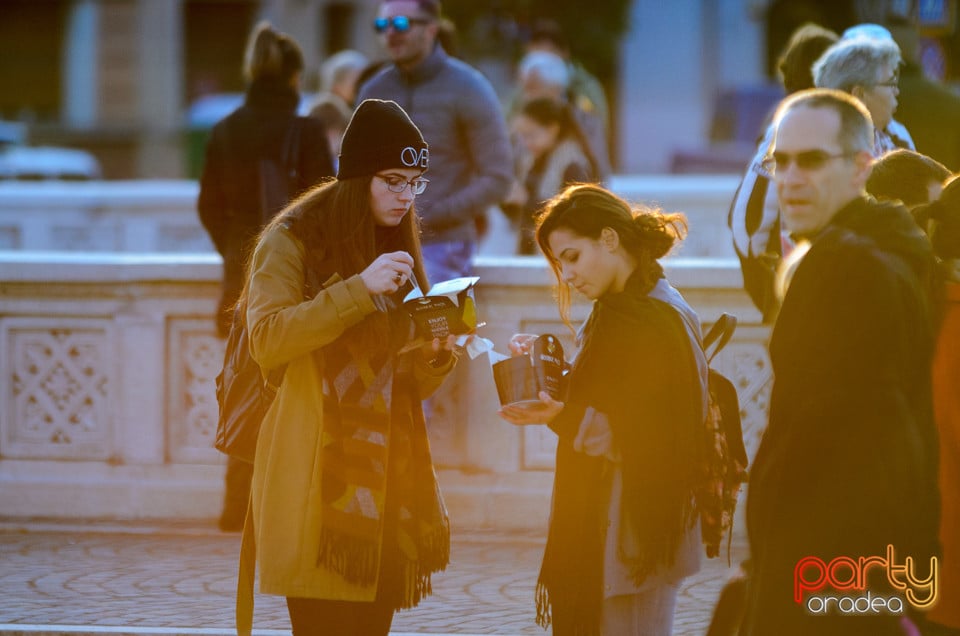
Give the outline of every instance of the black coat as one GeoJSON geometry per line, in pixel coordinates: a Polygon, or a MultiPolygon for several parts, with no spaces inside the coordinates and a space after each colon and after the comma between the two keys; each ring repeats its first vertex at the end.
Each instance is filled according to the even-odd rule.
{"type": "MultiPolygon", "coordinates": [[[[263,223],[260,201],[259,159],[273,158],[280,162],[287,133],[296,117],[299,95],[292,87],[268,80],[256,80],[250,85],[243,105],[214,126],[207,146],[198,202],[199,217],[224,262],[224,282],[218,322],[222,332],[228,314],[223,311],[234,303],[243,285],[244,264],[263,223]]],[[[324,129],[319,121],[309,118],[298,118],[297,182],[295,195],[309,188],[323,178],[334,175],[333,162],[324,129]]]]}
{"type": "Polygon", "coordinates": [[[672,568],[678,547],[694,520],[693,495],[698,476],[698,460],[703,428],[703,391],[692,343],[677,308],[651,295],[636,272],[627,281],[623,291],[607,293],[596,301],[583,331],[582,347],[570,373],[564,408],[549,425],[559,436],[550,527],[538,585],[538,622],[542,619],[548,598],[552,607],[555,633],[597,634],[603,597],[604,529],[608,511],[603,485],[608,464],[604,459],[573,450],[573,442],[588,406],[607,416],[615,448],[620,452],[623,475],[621,519],[633,534],[637,555],[619,555],[639,583],[654,571],[672,568]]]}
{"type": "MultiPolygon", "coordinates": [[[[813,555],[827,562],[836,557],[886,556],[887,544],[894,545],[898,564],[908,555],[915,556],[921,576],[927,576],[930,558],[938,553],[937,444],[931,409],[930,374],[933,338],[926,282],[933,264],[931,248],[904,207],[864,198],[849,203],[816,239],[794,274],[771,337],[770,354],[775,378],[769,412],[769,422],[751,471],[747,502],[747,525],[752,563],[748,607],[743,634],[900,634],[897,617],[848,617],[812,615],[794,601],[794,568],[800,559],[813,555]]],[[[884,587],[881,581],[871,580],[868,588],[873,595],[904,594],[884,587]]],[[[860,597],[859,589],[842,592],[829,588],[822,594],[860,597]]]]}

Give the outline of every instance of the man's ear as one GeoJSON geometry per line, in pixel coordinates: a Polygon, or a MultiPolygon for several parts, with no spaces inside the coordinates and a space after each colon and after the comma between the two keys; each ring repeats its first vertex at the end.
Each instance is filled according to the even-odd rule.
{"type": "Polygon", "coordinates": [[[606,227],[602,229],[600,236],[600,242],[603,247],[609,251],[614,251],[620,246],[620,239],[618,233],[610,227],[606,227]]]}
{"type": "Polygon", "coordinates": [[[869,152],[861,151],[856,153],[854,160],[856,168],[856,173],[857,179],[861,181],[865,185],[868,178],[869,178],[874,162],[874,158],[869,152]]]}

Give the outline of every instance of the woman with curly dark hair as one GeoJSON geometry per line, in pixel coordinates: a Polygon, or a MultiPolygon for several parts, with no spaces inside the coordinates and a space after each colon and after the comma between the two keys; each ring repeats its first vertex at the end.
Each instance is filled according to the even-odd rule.
{"type": "MultiPolygon", "coordinates": [[[[500,415],[513,424],[547,424],[559,437],[552,509],[546,549],[537,587],[537,621],[545,626],[552,622],[554,634],[670,634],[679,582],[699,569],[701,546],[694,500],[706,403],[707,365],[702,351],[699,319],[677,290],[670,285],[659,262],[686,232],[684,216],[635,207],[599,186],[577,184],[550,200],[538,220],[537,241],[556,277],[560,315],[570,327],[571,288],[594,302],[592,312],[578,334],[580,349],[568,377],[566,394],[559,402],[543,391],[536,406],[504,406],[500,415]]],[[[527,352],[534,336],[519,333],[510,340],[512,354],[527,352]]]]}

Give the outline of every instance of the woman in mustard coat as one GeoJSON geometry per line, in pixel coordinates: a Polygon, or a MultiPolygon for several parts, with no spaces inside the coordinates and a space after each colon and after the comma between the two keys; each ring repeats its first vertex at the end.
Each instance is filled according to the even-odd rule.
{"type": "Polygon", "coordinates": [[[337,179],[318,186],[292,203],[262,234],[248,270],[246,318],[252,355],[264,371],[285,367],[279,390],[262,424],[255,457],[251,504],[244,532],[237,613],[238,633],[251,632],[254,563],[260,566],[260,592],[286,596],[294,634],[325,633],[387,635],[395,609],[413,607],[429,592],[431,574],[446,567],[449,554],[449,524],[432,463],[420,401],[437,387],[455,363],[452,337],[406,350],[414,330],[400,304],[414,281],[423,289],[429,288],[423,269],[413,202],[426,185],[427,144],[404,111],[396,103],[369,99],[358,107],[344,135],[337,179]]]}

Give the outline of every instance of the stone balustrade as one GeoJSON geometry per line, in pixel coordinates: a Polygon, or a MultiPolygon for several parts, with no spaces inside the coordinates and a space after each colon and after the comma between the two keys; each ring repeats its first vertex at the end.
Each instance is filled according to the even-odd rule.
{"type": "Polygon", "coordinates": [[[190,253],[213,251],[213,247],[198,220],[196,209],[198,186],[196,181],[143,180],[139,181],[41,182],[0,182],[0,250],[73,251],[190,253]]]}
{"type": "MultiPolygon", "coordinates": [[[[224,461],[211,446],[217,417],[213,380],[221,368],[223,344],[214,334],[211,316],[219,293],[220,258],[212,253],[148,254],[14,251],[0,251],[0,508],[5,516],[148,518],[212,518],[219,512],[224,461]]],[[[451,514],[458,525],[543,528],[548,510],[555,438],[543,427],[514,427],[497,418],[498,403],[487,358],[463,362],[456,404],[459,411],[449,425],[431,427],[431,439],[451,514]]],[[[735,381],[741,396],[747,445],[754,450],[764,422],[771,377],[766,349],[767,329],[742,290],[739,268],[733,259],[667,259],[667,274],[708,324],[724,310],[741,318],[737,335],[715,364],[735,381]]],[[[484,334],[502,351],[513,332],[553,332],[572,350],[571,335],[560,322],[552,298],[549,273],[541,258],[480,258],[477,298],[484,334]]],[[[584,319],[589,306],[574,306],[574,318],[584,319]]]]}
{"type": "MultiPolygon", "coordinates": [[[[198,187],[195,181],[108,181],[79,183],[61,182],[27,183],[0,182],[0,250],[28,250],[186,253],[212,251],[212,246],[197,217],[196,206],[198,187]]],[[[727,211],[738,182],[737,176],[645,175],[619,175],[611,178],[610,188],[632,201],[655,205],[671,212],[682,211],[689,217],[690,233],[677,255],[689,258],[707,257],[714,258],[734,257],[729,232],[726,226],[727,211]]],[[[505,243],[512,246],[516,239],[504,236],[505,243]]]]}

